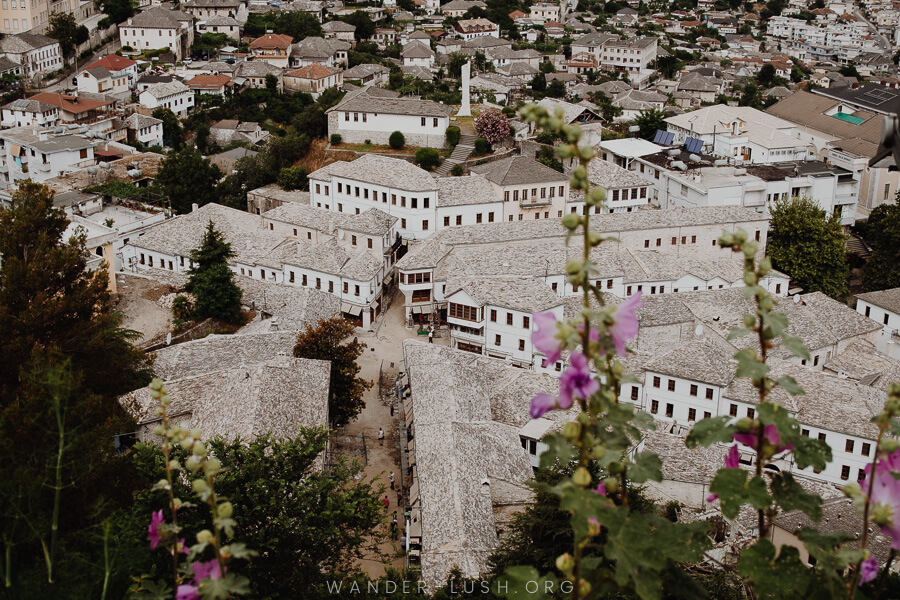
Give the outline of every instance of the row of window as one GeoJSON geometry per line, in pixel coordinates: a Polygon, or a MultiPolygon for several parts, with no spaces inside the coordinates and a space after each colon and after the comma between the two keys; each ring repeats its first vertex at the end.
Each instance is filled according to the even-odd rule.
{"type": "MultiPolygon", "coordinates": [[[[361,197],[366,200],[370,198],[370,189],[350,185],[337,182],[337,193],[349,196],[361,197]]],[[[329,185],[316,184],[315,187],[316,194],[320,194],[323,187],[325,196],[329,194],[329,185]]],[[[418,209],[418,198],[410,197],[410,208],[418,209]]],[[[422,198],[422,208],[426,209],[430,208],[430,198],[422,198]]],[[[400,195],[400,207],[404,208],[407,207],[407,197],[400,195]]],[[[399,197],[395,194],[391,194],[391,204],[397,206],[399,197]]],[[[375,190],[371,190],[371,197],[376,203],[378,200],[378,192],[375,190]]],[[[388,202],[387,197],[387,192],[381,192],[381,202],[386,204],[388,202]]]]}
{"type": "MultiPolygon", "coordinates": [[[[502,337],[499,333],[495,335],[494,346],[502,346],[502,337]]],[[[525,351],[525,339],[518,339],[518,351],[525,351]]]]}
{"type": "MultiPolygon", "coordinates": [[[[676,381],[673,379],[667,379],[667,390],[671,392],[676,392],[676,381]]],[[[690,396],[696,397],[698,396],[699,388],[697,384],[690,384],[689,389],[690,396]]],[[[654,375],[652,384],[654,388],[661,388],[661,377],[654,375]]],[[[712,388],[708,387],[705,390],[705,395],[706,399],[713,399],[714,392],[712,388]]],[[[638,386],[633,386],[633,396],[636,392],[638,386]]]]}
{"type": "MultiPolygon", "coordinates": [[[[674,405],[671,403],[666,403],[665,408],[665,417],[674,418],[674,405]]],[[[687,413],[687,420],[692,422],[697,420],[697,410],[694,408],[688,408],[687,413]]],[[[653,414],[659,414],[659,400],[652,400],[650,412],[653,414]]],[[[707,419],[711,417],[711,412],[707,411],[704,411],[703,419],[707,419]]]]}
{"type": "Polygon", "coordinates": [[[400,284],[412,284],[431,283],[431,272],[411,273],[408,274],[400,272],[400,284]]]}
{"type": "MultiPolygon", "coordinates": [[[[559,197],[564,197],[564,186],[561,185],[557,187],[552,186],[548,187],[536,188],[531,189],[531,198],[537,198],[538,194],[538,190],[540,190],[540,198],[544,199],[548,197],[548,189],[549,191],[549,198],[555,198],[557,194],[557,188],[559,197]]],[[[504,200],[508,202],[512,199],[512,201],[520,201],[520,190],[513,190],[512,193],[508,190],[504,192],[504,200]]],[[[526,201],[529,197],[527,188],[521,190],[521,200],[526,201]]]]}
{"type": "Polygon", "coordinates": [[[479,309],[477,308],[455,303],[449,303],[448,310],[448,316],[451,317],[474,322],[479,322],[479,309]]]}
{"type": "MultiPolygon", "coordinates": [[[[627,189],[619,190],[612,190],[611,197],[611,201],[615,202],[620,200],[624,201],[629,199],[629,190],[627,189]]],[[[639,199],[643,199],[647,197],[647,190],[646,186],[641,188],[634,188],[630,189],[630,195],[632,200],[639,199]]]]}
{"type": "MultiPolygon", "coordinates": [[[[525,329],[530,330],[530,316],[522,316],[522,327],[525,329]]],[[[509,327],[514,325],[514,315],[508,311],[506,314],[506,323],[509,327]]],[[[498,311],[495,309],[490,309],[490,321],[496,323],[498,316],[498,311]]]]}

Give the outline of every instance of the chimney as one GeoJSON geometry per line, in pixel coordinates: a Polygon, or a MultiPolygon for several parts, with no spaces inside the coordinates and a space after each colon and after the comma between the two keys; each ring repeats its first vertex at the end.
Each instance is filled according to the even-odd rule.
{"type": "Polygon", "coordinates": [[[196,212],[199,208],[199,207],[197,203],[192,203],[192,212],[196,212]]]}

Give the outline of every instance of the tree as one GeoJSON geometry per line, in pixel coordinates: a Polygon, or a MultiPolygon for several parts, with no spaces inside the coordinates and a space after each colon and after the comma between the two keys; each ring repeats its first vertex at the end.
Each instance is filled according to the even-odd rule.
{"type": "MultiPolygon", "coordinates": [[[[315,15],[302,11],[284,11],[277,14],[271,29],[276,33],[289,35],[296,40],[301,40],[307,37],[322,37],[322,32],[321,25],[318,19],[315,15]]],[[[265,25],[262,30],[252,35],[262,36],[265,32],[265,25]]]]}
{"type": "Polygon", "coordinates": [[[767,252],[775,268],[789,275],[794,283],[808,292],[820,291],[836,299],[844,298],[848,293],[849,271],[844,248],[845,237],[841,230],[840,220],[833,216],[828,216],[812,199],[795,197],[776,201],[771,208],[772,215],[767,246],[767,252]]]}
{"type": "Polygon", "coordinates": [[[762,108],[762,98],[761,91],[755,83],[749,82],[744,87],[743,92],[739,101],[739,105],[743,106],[747,106],[758,109],[762,108]]]}
{"type": "Polygon", "coordinates": [[[291,167],[283,168],[279,174],[277,184],[284,190],[301,190],[306,188],[308,182],[306,168],[299,167],[291,167]]]}
{"type": "Polygon", "coordinates": [[[369,14],[363,11],[355,11],[348,15],[341,17],[341,20],[356,27],[354,35],[357,42],[370,39],[374,36],[376,27],[369,14]]]}
{"type": "Polygon", "coordinates": [[[776,76],[776,71],[774,66],[770,63],[765,63],[758,73],[756,78],[759,85],[765,88],[771,87],[772,84],[776,76]]]}
{"type": "Polygon", "coordinates": [[[198,320],[210,318],[218,319],[231,323],[240,324],[244,322],[241,307],[242,289],[234,282],[234,275],[227,262],[235,255],[222,233],[215,229],[214,223],[210,220],[200,246],[191,252],[192,265],[188,272],[189,276],[185,289],[195,296],[193,317],[198,320]]]}
{"type": "Polygon", "coordinates": [[[475,120],[475,126],[476,132],[490,144],[494,144],[506,139],[510,136],[510,130],[509,119],[498,110],[494,109],[488,109],[481,113],[475,120]]]}
{"type": "Polygon", "coordinates": [[[539,162],[563,174],[564,170],[562,163],[558,158],[554,149],[546,146],[539,149],[534,158],[539,162]]]}
{"type": "Polygon", "coordinates": [[[882,204],[873,209],[866,223],[864,235],[866,239],[873,247],[873,253],[871,258],[864,268],[864,287],[866,291],[872,291],[900,287],[900,205],[894,204],[882,204]]]}
{"type": "Polygon", "coordinates": [[[665,120],[665,114],[662,110],[654,109],[642,110],[639,115],[635,118],[635,123],[639,128],[639,137],[648,140],[653,140],[657,130],[665,130],[667,126],[665,120]]]}
{"type": "Polygon", "coordinates": [[[135,5],[129,0],[99,0],[99,4],[102,12],[106,14],[111,24],[117,24],[125,21],[129,18],[134,16],[135,12],[135,5]]]}
{"type": "MultiPolygon", "coordinates": [[[[297,590],[304,590],[303,596],[309,598],[324,597],[325,581],[359,575],[357,562],[385,533],[385,515],[379,496],[384,489],[365,477],[361,463],[339,456],[325,471],[316,467],[316,461],[326,449],[329,434],[326,428],[301,428],[297,437],[279,439],[267,434],[250,440],[216,438],[209,441],[209,451],[221,461],[223,469],[215,482],[215,492],[229,499],[235,516],[235,536],[259,554],[240,568],[251,581],[250,598],[295,599],[297,590]]],[[[164,460],[159,447],[139,443],[130,457],[147,489],[164,476],[164,460]]],[[[143,528],[123,532],[121,536],[146,540],[146,514],[165,506],[162,493],[142,493],[130,513],[139,517],[122,522],[140,521],[143,528]]],[[[188,508],[179,512],[179,521],[187,530],[198,531],[209,526],[208,517],[201,508],[188,508]]],[[[144,546],[138,549],[146,572],[152,569],[152,561],[160,560],[144,546]]],[[[181,498],[191,495],[180,479],[177,483],[181,498]]],[[[186,454],[179,449],[175,455],[183,460],[186,454]]]]}
{"type": "Polygon", "coordinates": [[[566,85],[560,80],[556,79],[550,83],[547,87],[546,91],[546,95],[553,98],[565,98],[567,94],[566,85]]]}
{"type": "Polygon", "coordinates": [[[677,57],[671,54],[666,54],[668,55],[657,57],[656,64],[657,68],[664,77],[671,78],[673,77],[678,68],[679,61],[677,57]]]}
{"type": "Polygon", "coordinates": [[[278,92],[278,79],[275,75],[271,73],[267,73],[265,77],[265,85],[267,90],[273,95],[278,92]]]}
{"type": "Polygon", "coordinates": [[[185,145],[183,132],[180,120],[170,108],[160,107],[153,111],[152,116],[163,121],[163,137],[164,145],[168,146],[176,150],[180,150],[185,145]]]}
{"type": "Polygon", "coordinates": [[[6,558],[2,568],[10,597],[61,597],[78,592],[69,587],[80,568],[65,565],[69,548],[99,522],[92,506],[118,502],[120,475],[111,459],[113,434],[131,429],[130,420],[117,402],[117,397],[150,382],[150,363],[144,353],[130,344],[140,334],[121,328],[122,315],[113,311],[105,269],[86,270],[86,259],[94,250],[86,248],[84,232],[65,235],[69,222],[62,210],[53,207],[54,193],[45,186],[25,181],[12,196],[10,209],[0,210],[0,391],[0,453],[4,458],[3,475],[0,479],[0,543],[6,558]]]}
{"type": "Polygon", "coordinates": [[[192,204],[204,205],[217,200],[216,187],[223,174],[219,168],[193,148],[185,148],[176,152],[170,152],[163,160],[153,185],[169,199],[172,210],[178,214],[186,214],[192,210],[192,204]]]}
{"type": "Polygon", "coordinates": [[[433,148],[419,148],[415,154],[415,162],[423,169],[430,171],[441,163],[441,159],[438,151],[433,148]]]}
{"type": "Polygon", "coordinates": [[[539,72],[533,76],[530,85],[533,92],[541,93],[547,90],[547,85],[546,76],[543,72],[539,72]]]}
{"type": "Polygon", "coordinates": [[[397,150],[402,149],[405,145],[405,137],[401,131],[395,131],[389,135],[389,146],[392,148],[397,150]]]}
{"type": "Polygon", "coordinates": [[[79,26],[74,16],[70,13],[61,12],[59,13],[51,13],[48,23],[47,36],[56,39],[59,43],[64,57],[67,59],[73,55],[77,46],[89,39],[89,32],[85,26],[79,26]]]}
{"type": "Polygon", "coordinates": [[[468,56],[462,53],[455,52],[450,54],[448,64],[447,71],[449,76],[454,79],[459,79],[461,76],[461,69],[469,60],[468,56]]]}
{"type": "Polygon", "coordinates": [[[355,328],[352,322],[339,318],[321,320],[318,324],[308,326],[306,330],[300,333],[293,351],[295,357],[331,361],[331,373],[329,395],[329,417],[333,425],[338,426],[344,425],[357,416],[364,407],[363,393],[373,384],[357,376],[360,370],[356,361],[367,346],[354,338],[352,342],[346,342],[354,332],[355,328]]]}

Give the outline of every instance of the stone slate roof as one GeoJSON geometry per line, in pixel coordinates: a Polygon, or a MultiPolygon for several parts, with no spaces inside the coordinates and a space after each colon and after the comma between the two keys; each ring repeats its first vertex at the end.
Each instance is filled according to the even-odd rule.
{"type": "Polygon", "coordinates": [[[366,87],[347,93],[341,102],[326,111],[327,113],[334,112],[359,112],[436,117],[447,117],[454,111],[451,106],[432,101],[405,97],[384,97],[379,94],[370,92],[371,87],[366,87]]]}
{"type": "Polygon", "coordinates": [[[319,58],[326,59],[331,57],[339,51],[350,49],[350,44],[346,41],[334,39],[327,39],[320,37],[309,36],[298,42],[294,45],[290,53],[292,57],[297,57],[301,59],[314,59],[319,58]]]}
{"type": "Polygon", "coordinates": [[[485,177],[479,174],[467,176],[437,178],[438,193],[437,207],[497,203],[497,198],[493,188],[485,177]]]}
{"type": "Polygon", "coordinates": [[[736,361],[733,360],[734,348],[726,344],[708,339],[699,339],[679,346],[669,352],[658,354],[644,366],[647,371],[703,383],[709,383],[721,386],[727,385],[733,378],[736,361]]]}
{"type": "Polygon", "coordinates": [[[4,110],[30,112],[31,113],[40,113],[58,109],[58,107],[54,105],[32,99],[19,99],[13,101],[2,107],[4,110]]]}
{"type": "Polygon", "coordinates": [[[410,58],[414,59],[419,58],[430,58],[434,56],[434,51],[428,46],[418,41],[413,41],[404,46],[401,54],[403,58],[410,58]]]}
{"type": "Polygon", "coordinates": [[[857,299],[894,313],[900,314],[900,288],[894,288],[885,290],[864,293],[855,295],[857,299]]]}
{"type": "Polygon", "coordinates": [[[190,23],[194,20],[191,15],[177,10],[155,7],[144,11],[138,14],[129,20],[128,26],[161,29],[178,29],[182,23],[190,23]]]}
{"type": "Polygon", "coordinates": [[[565,183],[568,179],[566,175],[555,170],[531,158],[522,156],[515,156],[505,159],[471,167],[472,172],[484,175],[488,180],[497,185],[502,186],[523,185],[537,183],[565,183]]]}
{"type": "Polygon", "coordinates": [[[138,113],[134,113],[125,119],[125,123],[129,129],[139,129],[163,123],[161,120],[151,116],[143,115],[138,113]]]}
{"type": "Polygon", "coordinates": [[[15,54],[20,54],[57,44],[58,41],[43,35],[28,33],[20,33],[22,34],[7,35],[0,39],[0,52],[15,54]]]}
{"type": "Polygon", "coordinates": [[[366,154],[351,162],[339,161],[330,164],[309,174],[309,178],[324,181],[330,181],[332,175],[348,179],[411,191],[433,191],[438,189],[435,179],[426,171],[405,160],[392,158],[371,154],[366,154]]]}
{"type": "Polygon", "coordinates": [[[337,33],[341,32],[346,33],[354,33],[356,30],[356,26],[339,20],[331,21],[322,24],[322,30],[331,33],[337,33]]]}
{"type": "MultiPolygon", "coordinates": [[[[295,437],[298,426],[328,426],[328,398],[330,383],[330,363],[326,361],[300,359],[286,356],[279,356],[252,366],[241,366],[201,375],[166,381],[168,393],[172,401],[167,411],[179,421],[188,421],[191,428],[199,428],[206,439],[219,435],[231,440],[237,437],[247,439],[269,432],[278,437],[295,437]]],[[[120,403],[139,422],[155,422],[154,405],[149,388],[142,388],[120,398],[120,403]]],[[[243,336],[232,336],[239,345],[243,336]]]]}
{"type": "Polygon", "coordinates": [[[291,355],[296,341],[296,334],[289,330],[270,333],[247,335],[211,335],[204,338],[166,347],[154,352],[154,371],[156,376],[164,380],[170,380],[197,376],[228,369],[253,366],[273,359],[280,355],[291,355]]]}
{"type": "Polygon", "coordinates": [[[541,312],[563,304],[563,299],[553,292],[550,287],[532,277],[500,276],[490,277],[468,278],[452,278],[447,280],[445,295],[448,298],[460,290],[466,293],[482,306],[491,305],[524,312],[541,312]]]}
{"type": "Polygon", "coordinates": [[[172,82],[166,83],[161,83],[151,86],[142,93],[148,93],[155,98],[160,99],[173,95],[183,93],[190,92],[190,88],[179,80],[173,80],[172,82]]]}

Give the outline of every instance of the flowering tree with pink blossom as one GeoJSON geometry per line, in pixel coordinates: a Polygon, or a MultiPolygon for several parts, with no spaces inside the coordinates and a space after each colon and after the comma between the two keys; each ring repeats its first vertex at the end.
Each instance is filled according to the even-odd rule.
{"type": "Polygon", "coordinates": [[[491,144],[495,144],[502,141],[510,136],[510,130],[509,119],[498,110],[492,109],[488,109],[481,113],[475,120],[475,128],[478,134],[491,144]]]}
{"type": "Polygon", "coordinates": [[[580,147],[581,129],[564,122],[561,109],[552,114],[537,104],[522,108],[523,118],[565,140],[555,151],[561,160],[575,160],[569,187],[584,193],[585,209],[561,219],[569,240],[581,238],[582,248],[566,265],[567,283],[583,294],[580,313],[573,321],[558,321],[552,313],[534,313],[533,345],[551,364],[568,356],[557,394],[538,393],[531,402],[530,415],[536,419],[554,410],[577,410],[577,415],[557,433],[545,436],[541,468],[572,464],[573,474],[556,485],[534,484],[559,498],[559,507],[571,514],[573,549],[557,557],[554,572],[540,573],[533,565],[508,568],[497,591],[510,598],[550,598],[550,593],[578,600],[624,594],[654,600],[675,592],[678,597],[701,598],[709,596],[688,574],[685,567],[703,561],[735,575],[751,598],[876,598],[900,544],[900,452],[896,438],[900,431],[900,384],[891,385],[884,408],[872,421],[878,426],[877,450],[862,482],[843,487],[864,518],[859,544],[851,536],[803,529],[795,533],[817,564],[810,569],[793,546],[776,547],[769,539],[777,515],[799,510],[815,521],[822,517],[822,498],[804,488],[790,472],[763,472],[763,466],[788,456],[798,469],[824,470],[833,457],[825,441],[804,436],[797,420],[771,396],[775,388],[795,397],[804,392],[791,376],[775,377],[767,361],[775,345],[805,360],[810,357],[801,340],[787,333],[788,322],[763,284],[772,271],[768,258],[759,259],[759,246],[742,231],[723,233],[717,244],[744,257],[743,294],[755,307],[729,335],[729,340],[752,335],[735,355],[737,378],[747,378],[756,392],[755,410],[744,418],[720,416],[699,420],[686,439],[686,447],[726,445],[724,463],[711,482],[708,502],[731,521],[748,507],[755,514],[756,530],[735,559],[709,553],[712,546],[706,522],[673,523],[658,515],[641,513],[628,507],[628,488],[663,479],[659,456],[641,449],[642,431],[654,427],[653,417],[621,399],[623,382],[629,381],[621,360],[638,331],[637,309],[642,305],[639,292],[616,306],[605,306],[593,250],[606,239],[590,227],[592,217],[605,209],[605,190],[588,182],[587,165],[596,156],[592,147],[580,147]],[[893,541],[887,564],[880,564],[867,545],[870,522],[878,525],[893,541]],[[741,448],[756,455],[752,469],[741,468],[741,448]]]}

